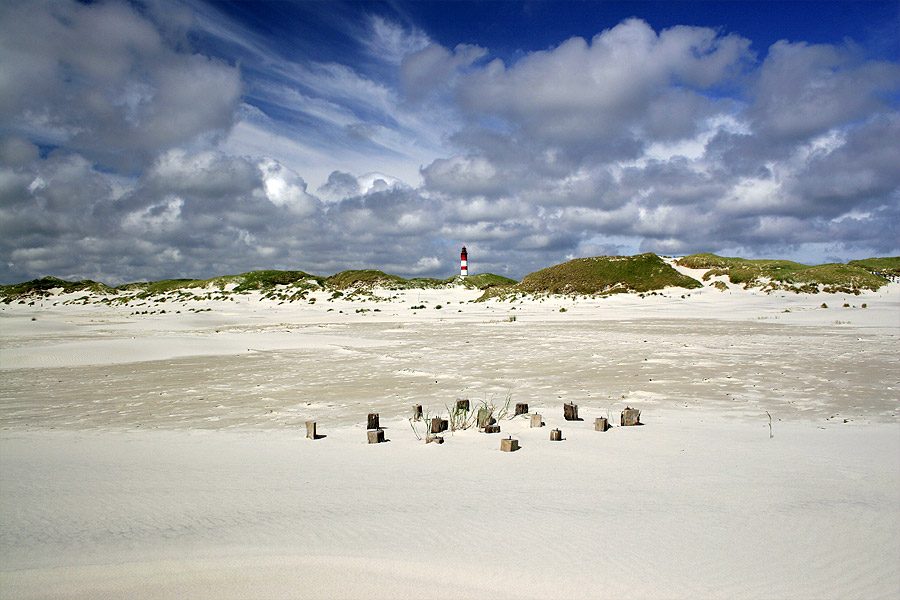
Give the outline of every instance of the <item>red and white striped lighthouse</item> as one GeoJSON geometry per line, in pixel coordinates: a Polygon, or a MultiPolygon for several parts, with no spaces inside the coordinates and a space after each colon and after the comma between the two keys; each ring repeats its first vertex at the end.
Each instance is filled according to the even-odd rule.
{"type": "Polygon", "coordinates": [[[468,275],[467,260],[467,251],[465,246],[463,246],[461,251],[460,276],[465,277],[468,275]]]}

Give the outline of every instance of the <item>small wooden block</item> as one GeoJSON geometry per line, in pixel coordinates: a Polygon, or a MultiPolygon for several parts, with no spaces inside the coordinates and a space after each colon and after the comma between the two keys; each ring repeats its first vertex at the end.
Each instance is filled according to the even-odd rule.
{"type": "Polygon", "coordinates": [[[497,422],[492,415],[490,410],[482,408],[483,409],[479,409],[477,417],[477,424],[479,428],[483,428],[492,425],[497,422]]]}
{"type": "Polygon", "coordinates": [[[421,404],[413,406],[413,417],[412,417],[414,421],[418,421],[422,420],[423,414],[423,409],[421,404]]]}
{"type": "Polygon", "coordinates": [[[515,416],[528,413],[528,404],[526,403],[517,403],[515,407],[515,416]]]}
{"type": "Polygon", "coordinates": [[[490,425],[483,428],[483,432],[491,434],[492,433],[499,433],[500,431],[500,426],[498,425],[490,425]]]}
{"type": "Polygon", "coordinates": [[[385,441],[384,431],[381,429],[377,429],[373,430],[368,430],[367,432],[368,444],[381,443],[385,441]]]}
{"type": "Polygon", "coordinates": [[[306,421],[306,430],[307,432],[306,437],[310,439],[317,439],[316,434],[316,422],[312,421],[306,421]]]}
{"type": "Polygon", "coordinates": [[[561,430],[557,429],[553,429],[550,433],[550,441],[562,441],[562,435],[561,430]]]}
{"type": "Polygon", "coordinates": [[[379,429],[379,413],[369,413],[368,416],[367,425],[367,429],[371,430],[375,430],[379,429]]]}
{"type": "Polygon", "coordinates": [[[428,435],[426,438],[426,443],[433,443],[440,444],[444,443],[444,439],[442,436],[432,435],[428,435]]]}
{"type": "Polygon", "coordinates": [[[439,433],[445,431],[449,428],[449,424],[448,420],[434,417],[431,422],[430,433],[434,434],[439,433]]]}
{"type": "Polygon", "coordinates": [[[570,421],[578,420],[578,407],[573,403],[564,404],[564,416],[565,420],[570,421]]]}
{"type": "Polygon", "coordinates": [[[543,426],[542,417],[540,414],[531,414],[530,417],[530,427],[533,428],[538,427],[538,428],[543,426]]]}
{"type": "Polygon", "coordinates": [[[597,419],[596,417],[594,427],[596,431],[604,432],[611,428],[606,417],[602,417],[597,419]]]}
{"type": "Polygon", "coordinates": [[[458,399],[456,403],[456,408],[457,412],[468,412],[470,409],[470,403],[468,399],[458,399]]]}
{"type": "Polygon", "coordinates": [[[502,439],[500,449],[505,452],[513,452],[519,449],[518,440],[511,438],[502,439]]]}
{"type": "Polygon", "coordinates": [[[627,407],[621,412],[621,426],[633,426],[641,424],[640,421],[640,410],[627,407]]]}

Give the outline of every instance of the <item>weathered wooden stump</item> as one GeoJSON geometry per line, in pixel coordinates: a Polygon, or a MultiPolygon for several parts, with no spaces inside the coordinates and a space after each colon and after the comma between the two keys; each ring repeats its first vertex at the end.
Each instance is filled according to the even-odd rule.
{"type": "Polygon", "coordinates": [[[379,429],[379,413],[368,413],[367,428],[369,430],[374,430],[379,429]]]}
{"type": "Polygon", "coordinates": [[[578,420],[578,406],[571,402],[564,405],[564,416],[565,420],[569,421],[573,421],[578,420]]]}
{"type": "Polygon", "coordinates": [[[511,438],[502,439],[500,449],[505,452],[513,452],[519,449],[518,440],[511,438]]]}
{"type": "Polygon", "coordinates": [[[385,441],[384,430],[380,429],[376,429],[372,430],[368,430],[367,433],[368,443],[371,444],[377,443],[381,443],[385,441]]]}
{"type": "Polygon", "coordinates": [[[500,425],[490,425],[483,428],[483,432],[491,434],[492,433],[499,433],[500,431],[500,425]]]}
{"type": "Polygon", "coordinates": [[[456,403],[456,412],[468,412],[470,409],[470,401],[467,399],[458,399],[456,403]]]}
{"type": "Polygon", "coordinates": [[[440,417],[434,417],[431,422],[430,433],[434,434],[439,433],[445,431],[449,428],[449,424],[448,420],[439,418],[440,417]]]}
{"type": "Polygon", "coordinates": [[[543,426],[542,417],[540,414],[531,414],[530,417],[530,427],[533,428],[538,427],[538,428],[543,426]]]}
{"type": "Polygon", "coordinates": [[[640,410],[627,407],[621,412],[621,426],[631,426],[640,425],[640,410]]]}
{"type": "Polygon", "coordinates": [[[433,443],[440,444],[444,443],[444,439],[442,436],[434,435],[429,435],[427,436],[426,437],[426,443],[433,443]]]}
{"type": "Polygon", "coordinates": [[[413,417],[412,417],[414,421],[421,421],[423,417],[423,409],[421,404],[413,406],[413,417]]]}
{"type": "Polygon", "coordinates": [[[515,416],[529,413],[528,412],[528,403],[517,403],[515,407],[515,416]]]}
{"type": "Polygon", "coordinates": [[[483,408],[479,410],[477,416],[477,424],[479,428],[483,428],[495,424],[496,420],[489,409],[483,408]]]}
{"type": "Polygon", "coordinates": [[[594,427],[596,431],[606,432],[610,427],[607,417],[595,418],[594,427]]]}
{"type": "Polygon", "coordinates": [[[562,441],[562,435],[561,430],[557,429],[553,429],[550,433],[550,441],[562,441]]]}
{"type": "Polygon", "coordinates": [[[310,439],[317,439],[316,430],[316,421],[306,421],[306,437],[310,439]]]}

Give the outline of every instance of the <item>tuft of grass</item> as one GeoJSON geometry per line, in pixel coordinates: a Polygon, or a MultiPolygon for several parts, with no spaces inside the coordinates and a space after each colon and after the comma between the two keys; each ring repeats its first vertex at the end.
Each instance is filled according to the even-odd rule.
{"type": "Polygon", "coordinates": [[[448,419],[450,431],[466,430],[474,426],[477,422],[477,410],[470,410],[460,409],[456,403],[453,407],[445,406],[449,415],[448,419]]]}

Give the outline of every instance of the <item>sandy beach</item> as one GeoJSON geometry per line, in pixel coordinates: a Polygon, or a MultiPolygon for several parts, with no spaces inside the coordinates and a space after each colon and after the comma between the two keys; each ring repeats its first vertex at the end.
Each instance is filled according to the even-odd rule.
{"type": "Polygon", "coordinates": [[[557,297],[476,303],[477,289],[378,291],[365,301],[317,297],[315,302],[281,303],[250,293],[219,300],[112,305],[80,300],[83,293],[0,307],[0,596],[12,598],[297,598],[513,598],[895,598],[900,589],[900,283],[860,295],[765,294],[741,289],[668,290],[657,296],[557,297]],[[532,429],[526,416],[501,419],[501,434],[448,431],[443,444],[424,444],[408,421],[414,403],[443,416],[458,398],[501,405],[507,397],[542,415],[546,426],[532,429]],[[607,417],[616,425],[625,406],[640,408],[643,426],[594,431],[594,418],[607,417]],[[389,443],[366,444],[366,414],[377,412],[389,443]],[[562,405],[577,403],[582,421],[564,421],[562,405]],[[500,438],[518,438],[520,451],[500,453],[500,438]],[[316,421],[322,439],[306,440],[304,422],[316,421]],[[553,428],[562,430],[563,442],[548,441],[553,428]]]}

